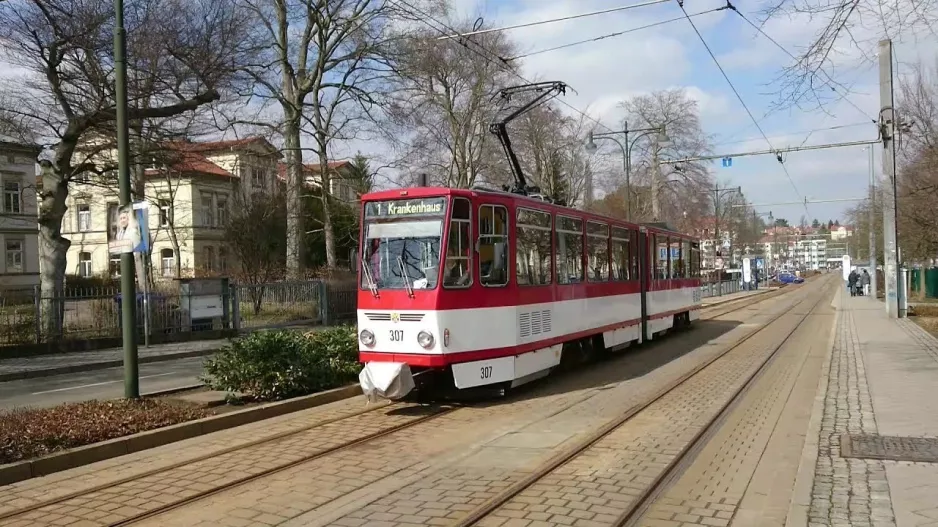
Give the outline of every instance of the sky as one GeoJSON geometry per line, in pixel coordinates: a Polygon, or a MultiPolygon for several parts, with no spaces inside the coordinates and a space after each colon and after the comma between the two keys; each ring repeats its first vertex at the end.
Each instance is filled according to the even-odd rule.
{"type": "MultiPolygon", "coordinates": [[[[788,147],[876,139],[873,117],[879,113],[877,41],[885,35],[884,24],[871,15],[880,11],[874,0],[861,0],[861,9],[853,16],[864,23],[852,31],[860,47],[841,40],[823,70],[837,81],[852,87],[846,101],[831,103],[823,111],[790,109],[766,115],[777,98],[777,79],[782,68],[794,60],[730,9],[695,17],[693,21],[769,140],[765,140],[686,19],[588,44],[522,58],[522,74],[529,80],[562,80],[572,88],[562,100],[577,110],[559,106],[568,113],[584,112],[596,121],[596,131],[621,130],[624,115],[618,104],[633,96],[663,89],[682,87],[698,102],[703,129],[711,136],[714,152],[719,155],[788,147]]],[[[785,154],[789,178],[774,156],[736,157],[727,169],[718,160],[709,165],[720,184],[739,186],[760,212],[797,223],[804,214],[807,220],[841,219],[854,202],[821,203],[805,206],[779,203],[863,197],[868,192],[869,154],[862,146],[785,154]]],[[[634,28],[683,15],[676,1],[611,13],[505,31],[524,53],[634,28]]],[[[647,2],[643,0],[451,0],[463,17],[483,17],[487,27],[502,27],[647,2]]],[[[911,65],[919,61],[934,65],[938,52],[938,39],[929,29],[915,28],[890,37],[894,39],[897,81],[910,73],[911,65]]],[[[768,20],[762,29],[790,53],[798,55],[827,21],[823,18],[781,17],[768,20]]],[[[358,142],[337,147],[332,157],[351,157],[356,151],[380,156],[382,146],[373,142],[358,142]]],[[[734,6],[757,25],[766,0],[739,0],[734,6]]],[[[689,14],[724,6],[725,0],[686,0],[689,14]]],[[[913,9],[907,0],[896,0],[897,10],[905,16],[913,9]]],[[[875,148],[874,168],[877,176],[881,173],[880,148],[875,148]]],[[[0,75],[11,75],[11,69],[0,63],[0,75]]]]}
{"type": "MultiPolygon", "coordinates": [[[[657,90],[682,87],[698,102],[704,131],[712,136],[715,154],[727,154],[807,145],[876,139],[873,121],[879,110],[877,42],[884,34],[883,24],[871,20],[853,31],[862,48],[840,43],[823,69],[838,82],[852,86],[849,102],[832,102],[824,111],[791,109],[780,111],[763,118],[777,99],[777,79],[782,68],[794,61],[733,11],[726,10],[693,18],[695,24],[770,141],[766,142],[686,19],[587,44],[522,59],[526,79],[565,81],[574,89],[563,100],[597,120],[596,131],[621,130],[624,115],[618,104],[629,97],[657,90]]],[[[724,168],[719,160],[710,165],[719,182],[740,187],[760,211],[796,223],[806,214],[808,220],[840,219],[853,202],[823,203],[804,205],[782,205],[778,203],[863,197],[867,194],[870,163],[868,149],[854,147],[784,154],[790,180],[774,156],[735,157],[730,168],[724,168]]],[[[680,8],[674,1],[630,10],[507,31],[523,52],[534,51],[682,16],[680,8]]],[[[639,3],[643,0],[455,0],[465,16],[482,16],[489,27],[502,27],[639,3]]],[[[767,21],[762,30],[793,54],[798,55],[827,20],[787,17],[767,21]]],[[[926,30],[893,35],[898,77],[911,72],[910,64],[920,60],[934,65],[938,40],[926,30]]],[[[748,19],[759,25],[763,1],[741,0],[733,5],[748,19]]],[[[685,7],[690,14],[726,5],[724,0],[687,0],[685,7]]],[[[880,147],[874,147],[876,175],[881,174],[880,147]]]]}

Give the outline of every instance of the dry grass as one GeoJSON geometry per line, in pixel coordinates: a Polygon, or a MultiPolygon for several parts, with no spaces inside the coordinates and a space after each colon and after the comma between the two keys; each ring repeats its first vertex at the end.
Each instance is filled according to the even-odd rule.
{"type": "Polygon", "coordinates": [[[212,413],[191,405],[151,399],[135,400],[91,401],[81,403],[65,404],[50,408],[34,409],[26,408],[0,412],[0,465],[39,457],[60,451],[167,426],[208,416],[212,413]]]}

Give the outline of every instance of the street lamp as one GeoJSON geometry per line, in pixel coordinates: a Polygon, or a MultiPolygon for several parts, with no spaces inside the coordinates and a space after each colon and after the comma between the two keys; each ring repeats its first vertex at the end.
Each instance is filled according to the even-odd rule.
{"type": "Polygon", "coordinates": [[[667,134],[664,126],[635,129],[629,129],[626,121],[624,130],[595,134],[590,130],[585,146],[586,152],[595,152],[598,148],[594,141],[596,139],[606,139],[614,141],[621,149],[623,157],[623,165],[626,179],[627,207],[627,220],[631,222],[631,197],[630,176],[631,154],[632,149],[639,139],[652,133],[657,133],[657,146],[664,147],[671,145],[671,141],[667,134]],[[629,133],[641,132],[629,143],[629,133]],[[624,137],[624,142],[619,140],[615,135],[622,134],[624,137]]]}

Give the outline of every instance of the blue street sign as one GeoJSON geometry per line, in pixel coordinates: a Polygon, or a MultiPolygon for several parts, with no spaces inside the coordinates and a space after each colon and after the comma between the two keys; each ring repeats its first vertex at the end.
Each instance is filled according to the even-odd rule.
{"type": "Polygon", "coordinates": [[[732,165],[732,158],[730,157],[726,157],[722,158],[722,166],[725,167],[731,167],[732,165]]]}

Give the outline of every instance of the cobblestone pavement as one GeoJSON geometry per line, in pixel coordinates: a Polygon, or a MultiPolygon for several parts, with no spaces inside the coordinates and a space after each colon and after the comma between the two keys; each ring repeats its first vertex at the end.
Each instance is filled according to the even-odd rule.
{"type": "MultiPolygon", "coordinates": [[[[121,348],[109,348],[103,350],[32,356],[33,357],[8,358],[0,360],[0,376],[25,372],[33,372],[52,369],[83,366],[102,363],[108,363],[122,360],[123,352],[121,348]]],[[[210,353],[223,347],[228,341],[224,339],[218,339],[153,345],[148,348],[141,345],[138,351],[140,359],[144,360],[159,357],[172,357],[199,352],[210,353]]]]}
{"type": "MultiPolygon", "coordinates": [[[[840,434],[878,433],[853,313],[849,310],[839,309],[834,346],[827,372],[829,377],[822,418],[811,503],[808,515],[810,527],[831,526],[863,526],[888,527],[896,525],[884,463],[878,460],[846,459],[840,456],[840,434]]],[[[842,307],[844,292],[840,291],[835,305],[842,307]]]]}
{"type": "Polygon", "coordinates": [[[274,418],[115,458],[38,478],[30,479],[11,485],[0,487],[0,514],[107,484],[249,443],[261,439],[297,430],[343,417],[365,409],[364,402],[360,399],[341,401],[319,407],[274,418]]]}
{"type": "MultiPolygon", "coordinates": [[[[799,315],[816,301],[819,293],[814,289],[813,294],[802,297],[806,301],[776,322],[762,334],[742,344],[654,403],[616,430],[567,463],[540,480],[487,517],[484,524],[493,526],[512,525],[563,525],[597,526],[614,524],[618,516],[626,512],[641,494],[693,438],[714,416],[737,388],[742,385],[787,333],[798,324],[799,315]]],[[[724,519],[715,518],[718,508],[704,510],[702,501],[699,507],[690,507],[687,512],[708,516],[708,522],[724,519]]],[[[729,508],[731,502],[713,504],[729,508]]]]}
{"type": "Polygon", "coordinates": [[[659,497],[637,524],[674,527],[738,525],[742,526],[781,527],[785,525],[804,440],[798,441],[797,427],[805,428],[811,411],[800,412],[792,406],[809,407],[819,380],[821,367],[829,354],[830,340],[818,337],[831,332],[835,314],[826,302],[818,306],[782,349],[696,455],[677,470],[680,475],[659,497]]]}

